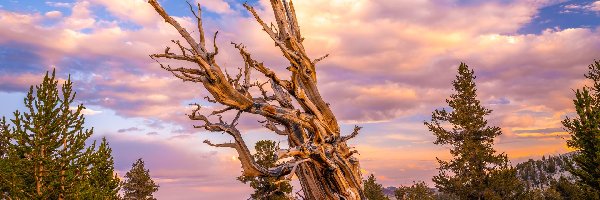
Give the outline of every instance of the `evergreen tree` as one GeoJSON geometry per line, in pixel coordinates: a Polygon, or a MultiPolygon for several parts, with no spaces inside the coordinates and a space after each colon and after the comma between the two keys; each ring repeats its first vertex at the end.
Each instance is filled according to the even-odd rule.
{"type": "Polygon", "coordinates": [[[144,162],[140,157],[132,166],[131,170],[127,172],[125,176],[126,180],[123,184],[124,196],[122,197],[126,200],[156,200],[153,196],[154,192],[158,191],[159,185],[155,184],[155,182],[150,178],[149,170],[145,169],[144,162]]]}
{"type": "MultiPolygon", "coordinates": [[[[504,187],[495,183],[507,183],[511,186],[515,185],[518,180],[513,172],[497,172],[504,170],[515,170],[508,166],[508,158],[504,153],[496,155],[493,146],[494,138],[502,134],[500,127],[489,127],[484,117],[490,114],[491,110],[484,108],[477,99],[474,71],[462,62],[458,69],[458,74],[453,82],[454,89],[456,93],[451,95],[446,101],[451,109],[450,111],[443,109],[433,111],[431,122],[425,122],[426,127],[438,138],[433,143],[439,145],[447,145],[451,147],[450,152],[453,157],[451,161],[444,161],[437,159],[440,165],[439,174],[433,178],[437,188],[442,192],[452,194],[462,199],[483,199],[487,197],[498,196],[507,190],[495,187],[504,187]],[[514,174],[512,178],[510,174],[514,174]]],[[[501,198],[511,198],[509,195],[501,198]]]]}
{"type": "Polygon", "coordinates": [[[415,182],[413,185],[409,186],[401,186],[394,191],[395,196],[397,200],[433,200],[435,199],[435,195],[433,191],[424,183],[426,182],[415,182]]]}
{"type": "Polygon", "coordinates": [[[368,178],[368,179],[363,181],[365,197],[369,200],[389,200],[389,198],[384,194],[382,185],[377,183],[375,178],[373,174],[371,174],[368,178]]]}
{"type": "Polygon", "coordinates": [[[572,157],[575,167],[568,168],[569,172],[578,178],[581,183],[586,185],[593,189],[596,193],[600,193],[600,103],[600,61],[595,61],[594,64],[589,65],[589,72],[584,76],[594,82],[593,87],[585,87],[576,91],[576,99],[573,100],[577,115],[576,119],[567,117],[562,123],[571,136],[571,139],[566,142],[568,146],[575,149],[578,152],[572,157]]]}
{"type": "MultiPolygon", "coordinates": [[[[250,195],[252,199],[267,199],[278,200],[289,199],[292,190],[292,186],[286,181],[280,181],[274,177],[251,177],[241,176],[237,179],[244,183],[250,183],[250,186],[254,189],[254,193],[250,195]]],[[[263,167],[268,168],[275,167],[277,163],[277,157],[276,153],[279,149],[278,145],[274,141],[268,140],[261,140],[256,143],[255,148],[256,152],[253,156],[257,164],[263,167]]]]}
{"type": "Polygon", "coordinates": [[[89,187],[90,189],[85,199],[119,199],[118,193],[120,189],[121,183],[117,175],[114,170],[114,160],[112,156],[112,150],[109,145],[105,137],[103,137],[100,145],[93,155],[92,160],[93,165],[91,166],[89,175],[88,180],[89,187]]]}
{"type": "Polygon", "coordinates": [[[31,87],[24,101],[28,112],[15,111],[11,126],[3,117],[0,121],[0,199],[116,199],[119,182],[110,181],[115,177],[113,173],[113,163],[110,149],[104,139],[98,151],[94,153],[95,145],[86,147],[85,142],[92,134],[93,130],[84,129],[83,105],[72,106],[75,96],[70,79],[63,83],[60,92],[54,70],[51,75],[47,72],[41,84],[35,87],[31,87]],[[96,172],[105,169],[111,169],[103,178],[105,174],[96,172]],[[106,188],[102,185],[112,185],[106,188]]]}
{"type": "Polygon", "coordinates": [[[1,199],[8,199],[8,197],[10,189],[9,184],[5,184],[8,182],[7,177],[12,170],[10,167],[8,159],[8,143],[10,140],[10,138],[7,131],[8,127],[2,126],[1,125],[6,125],[4,117],[0,119],[0,200],[1,199]]]}
{"type": "Polygon", "coordinates": [[[594,189],[586,185],[578,184],[568,180],[566,177],[561,176],[558,180],[554,180],[550,187],[544,191],[545,196],[551,196],[548,194],[554,195],[558,194],[560,197],[560,199],[580,199],[595,200],[600,199],[600,197],[597,192],[594,191],[594,189]]]}
{"type": "Polygon", "coordinates": [[[83,185],[85,172],[91,163],[88,162],[93,149],[85,146],[85,140],[91,136],[93,129],[84,129],[83,105],[71,107],[75,97],[70,78],[63,84],[60,93],[54,70],[51,75],[46,74],[41,84],[30,88],[24,101],[27,111],[25,112],[15,111],[11,126],[4,120],[0,121],[3,141],[5,148],[3,169],[0,175],[1,185],[5,186],[5,195],[17,199],[75,199],[82,193],[77,186],[83,185]]]}

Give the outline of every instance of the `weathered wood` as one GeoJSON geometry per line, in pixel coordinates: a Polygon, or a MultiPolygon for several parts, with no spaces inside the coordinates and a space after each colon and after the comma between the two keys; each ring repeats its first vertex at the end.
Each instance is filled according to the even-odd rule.
{"type": "Polygon", "coordinates": [[[200,7],[196,14],[190,4],[190,9],[196,18],[199,32],[199,44],[178,22],[168,15],[156,0],[149,0],[149,2],[163,19],[177,30],[187,43],[188,48],[177,41],[172,41],[179,46],[181,54],[171,53],[167,47],[164,53],[150,55],[158,62],[158,58],[181,60],[197,64],[197,68],[173,68],[160,64],[162,68],[184,81],[201,83],[214,99],[207,97],[209,101],[226,106],[224,109],[213,111],[211,115],[217,115],[230,111],[237,111],[236,116],[231,123],[226,123],[219,117],[219,122],[211,122],[207,116],[200,114],[200,106],[196,104],[197,108],[189,115],[189,119],[203,122],[203,124],[195,127],[217,132],[224,132],[233,137],[234,141],[229,143],[215,144],[205,141],[209,146],[234,148],[238,153],[244,176],[265,176],[276,177],[283,181],[290,181],[293,174],[298,175],[305,199],[364,199],[359,162],[353,155],[357,150],[351,151],[346,142],[358,134],[360,127],[356,127],[349,136],[340,136],[340,128],[336,118],[329,106],[323,99],[318,90],[315,64],[328,56],[311,60],[305,51],[293,3],[286,0],[270,0],[276,22],[276,28],[268,26],[250,5],[244,5],[275,43],[289,63],[288,70],[292,73],[288,80],[282,79],[272,70],[260,62],[254,60],[242,45],[232,43],[239,51],[245,63],[244,70],[240,69],[240,73],[233,78],[218,65],[215,59],[219,49],[214,42],[214,52],[208,52],[206,47],[200,7]],[[278,159],[292,158],[275,167],[266,169],[256,163],[236,126],[237,121],[243,112],[259,115],[265,117],[264,126],[276,134],[288,136],[289,149],[278,152],[278,159]],[[269,81],[265,83],[251,83],[251,70],[255,70],[262,76],[266,77],[269,81]],[[271,85],[272,92],[267,92],[263,87],[267,83],[271,85]],[[261,96],[252,96],[250,90],[258,90],[261,96]],[[301,107],[296,108],[294,102],[301,107]]]}

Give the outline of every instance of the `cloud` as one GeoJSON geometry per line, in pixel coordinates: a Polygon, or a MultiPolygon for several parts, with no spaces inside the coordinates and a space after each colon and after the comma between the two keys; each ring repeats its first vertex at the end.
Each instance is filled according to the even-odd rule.
{"type": "Polygon", "coordinates": [[[596,12],[600,11],[600,1],[595,1],[588,4],[568,4],[562,7],[566,10],[561,11],[561,13],[569,13],[582,11],[585,12],[596,12]]]}
{"type": "Polygon", "coordinates": [[[90,3],[86,1],[82,1],[74,4],[71,10],[72,14],[63,21],[62,26],[66,27],[69,30],[79,31],[87,28],[91,28],[96,24],[96,19],[92,16],[92,12],[90,9],[90,3]]]}
{"type": "Polygon", "coordinates": [[[556,137],[560,138],[565,136],[569,136],[569,132],[568,134],[563,128],[543,128],[541,129],[518,130],[513,131],[517,136],[522,137],[556,137]]]}
{"type": "Polygon", "coordinates": [[[49,6],[55,7],[68,8],[73,6],[73,4],[72,3],[62,2],[56,2],[46,1],[45,4],[49,6]]]}
{"type": "Polygon", "coordinates": [[[140,131],[144,130],[136,127],[129,127],[131,128],[121,129],[117,130],[118,133],[121,133],[135,131],[140,131]]]}
{"type": "Polygon", "coordinates": [[[494,105],[503,105],[510,104],[511,102],[510,100],[505,97],[500,97],[502,98],[494,99],[491,100],[487,103],[494,105]]]}
{"type": "Polygon", "coordinates": [[[331,104],[333,111],[339,114],[342,120],[364,120],[369,121],[386,120],[390,119],[415,107],[418,103],[417,92],[412,88],[393,83],[366,85],[356,85],[351,83],[339,82],[334,82],[322,85],[326,99],[332,99],[336,101],[331,104]]]}
{"type": "Polygon", "coordinates": [[[515,133],[549,133],[560,132],[564,132],[564,129],[562,128],[542,128],[544,129],[539,129],[521,130],[514,130],[515,133]]]}
{"type": "Polygon", "coordinates": [[[596,1],[594,2],[591,4],[590,4],[589,8],[594,11],[600,11],[600,1],[596,1]]]}
{"type": "Polygon", "coordinates": [[[102,111],[93,110],[88,108],[86,108],[82,110],[82,114],[87,115],[94,115],[102,113],[102,111]]]}
{"type": "Polygon", "coordinates": [[[157,22],[163,22],[153,9],[146,1],[142,0],[129,0],[125,1],[117,0],[90,0],[90,3],[100,5],[106,8],[112,15],[116,16],[119,20],[132,22],[138,25],[146,27],[151,27],[156,26],[157,22]]]}
{"type": "Polygon", "coordinates": [[[57,18],[62,17],[62,13],[59,11],[48,11],[50,12],[46,12],[44,15],[49,18],[57,18]]]}
{"type": "Polygon", "coordinates": [[[230,14],[234,13],[230,6],[226,1],[220,0],[205,1],[197,0],[196,2],[201,4],[201,6],[205,7],[209,10],[220,14],[230,14]]]}
{"type": "MultiPolygon", "coordinates": [[[[468,3],[450,0],[432,2],[424,1],[311,0],[294,2],[309,56],[315,59],[330,52],[330,57],[317,64],[318,83],[321,94],[344,126],[356,123],[366,127],[351,146],[357,146],[361,154],[361,164],[367,171],[387,177],[384,184],[410,183],[434,175],[436,165],[434,157],[447,158],[447,149],[427,142],[433,139],[421,122],[435,109],[445,106],[445,101],[453,91],[451,83],[460,62],[466,62],[476,73],[479,99],[494,111],[489,117],[490,124],[501,126],[504,133],[499,139],[499,148],[513,158],[555,152],[566,151],[563,141],[555,138],[560,133],[547,129],[559,127],[561,118],[572,108],[573,89],[586,84],[583,75],[600,50],[599,28],[550,29],[538,34],[518,34],[518,30],[534,18],[542,5],[529,1],[491,1],[468,3]]],[[[113,131],[121,134],[112,137],[118,169],[124,172],[138,156],[147,159],[152,174],[160,180],[162,194],[166,199],[185,193],[180,199],[194,199],[193,194],[203,194],[207,200],[230,194],[226,199],[246,198],[249,189],[234,180],[239,173],[239,162],[230,161],[235,152],[219,149],[217,154],[211,153],[191,131],[192,122],[184,115],[190,102],[207,103],[201,98],[209,94],[198,84],[180,82],[148,58],[148,54],[164,51],[172,39],[181,40],[176,31],[162,20],[144,1],[90,0],[66,4],[46,3],[56,7],[69,8],[71,12],[45,13],[0,11],[0,22],[5,28],[0,30],[0,91],[23,91],[40,80],[44,72],[54,66],[62,79],[71,74],[80,99],[86,105],[92,105],[115,111],[118,116],[145,119],[143,126],[113,131]],[[157,135],[156,129],[176,129],[171,133],[157,135]],[[130,28],[123,23],[132,23],[140,27],[130,28]],[[143,129],[149,132],[137,134],[143,129]]],[[[252,18],[239,12],[236,1],[200,1],[210,14],[204,22],[207,34],[220,30],[217,40],[220,50],[217,61],[231,72],[243,64],[237,51],[230,46],[231,41],[245,44],[254,57],[284,77],[288,64],[273,43],[252,18]]],[[[258,11],[266,22],[274,21],[267,0],[256,3],[258,11]]],[[[245,115],[240,124],[245,130],[258,131],[256,119],[245,115]]],[[[196,30],[191,17],[175,17],[187,30],[196,30]]],[[[206,107],[207,113],[219,107],[206,107]]],[[[182,63],[164,61],[174,66],[182,63]]],[[[218,134],[209,136],[221,139],[218,134]]]]}
{"type": "Polygon", "coordinates": [[[158,135],[159,135],[159,133],[154,131],[153,132],[149,132],[145,134],[151,136],[158,135]]]}
{"type": "Polygon", "coordinates": [[[41,78],[43,78],[43,75],[24,73],[25,74],[21,74],[18,76],[12,76],[8,74],[2,75],[0,75],[0,82],[4,91],[8,91],[12,92],[16,91],[23,92],[27,91],[24,89],[27,88],[33,85],[38,84],[39,84],[41,78]]]}
{"type": "Polygon", "coordinates": [[[152,177],[160,186],[160,190],[154,194],[158,198],[181,199],[213,199],[217,198],[238,199],[246,198],[250,192],[250,187],[238,181],[234,181],[237,176],[241,175],[239,161],[234,161],[229,158],[233,152],[229,152],[216,154],[214,151],[190,151],[189,145],[180,141],[173,141],[171,142],[160,139],[150,139],[143,137],[121,134],[107,134],[106,136],[113,151],[113,155],[115,159],[115,168],[121,177],[131,168],[131,165],[136,159],[141,158],[145,161],[145,167],[149,170],[152,177]]]}

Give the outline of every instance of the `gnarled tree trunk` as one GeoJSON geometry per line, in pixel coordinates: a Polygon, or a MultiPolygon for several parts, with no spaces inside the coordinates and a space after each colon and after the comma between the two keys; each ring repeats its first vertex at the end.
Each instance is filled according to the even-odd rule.
{"type": "Polygon", "coordinates": [[[149,2],[166,22],[173,26],[185,40],[187,45],[174,41],[179,48],[180,54],[172,53],[168,46],[163,53],[150,55],[153,59],[162,58],[187,61],[196,64],[196,68],[173,68],[160,64],[163,68],[182,80],[202,84],[213,97],[206,97],[211,102],[223,105],[224,109],[215,111],[207,116],[200,114],[200,105],[189,115],[189,119],[202,121],[203,125],[194,127],[219,132],[225,132],[232,136],[235,142],[219,144],[214,144],[209,141],[203,142],[216,147],[228,147],[236,149],[245,176],[265,176],[276,177],[283,181],[290,181],[293,174],[298,176],[306,199],[364,199],[359,163],[353,155],[356,151],[347,146],[346,141],[357,135],[361,127],[355,127],[354,131],[347,136],[341,136],[338,123],[328,104],[323,100],[318,90],[315,64],[327,56],[311,60],[305,52],[293,4],[284,0],[270,0],[276,20],[276,27],[270,27],[262,20],[251,6],[244,4],[281,51],[291,65],[287,68],[291,73],[290,79],[282,79],[264,64],[253,59],[242,45],[234,44],[245,62],[245,68],[234,78],[222,70],[215,59],[218,49],[215,43],[213,52],[207,51],[201,17],[200,4],[196,13],[190,4],[190,9],[196,17],[199,34],[199,43],[175,20],[166,13],[156,0],[149,0],[149,2]],[[289,149],[278,152],[279,159],[291,158],[276,167],[266,169],[256,163],[235,124],[243,112],[260,115],[265,117],[264,126],[275,133],[288,136],[289,149]],[[229,111],[234,111],[238,113],[231,123],[225,123],[219,116],[218,123],[208,117],[229,111]],[[251,82],[250,71],[256,71],[270,80],[265,83],[251,82]],[[257,91],[260,95],[252,95],[251,90],[257,91]],[[272,90],[265,90],[265,85],[270,86],[272,90]],[[294,102],[301,107],[296,108],[294,102]]]}

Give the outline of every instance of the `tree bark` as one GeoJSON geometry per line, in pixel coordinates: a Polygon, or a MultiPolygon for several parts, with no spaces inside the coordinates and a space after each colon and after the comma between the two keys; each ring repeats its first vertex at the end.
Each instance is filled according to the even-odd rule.
{"type": "Polygon", "coordinates": [[[231,43],[237,48],[245,63],[245,68],[233,78],[218,65],[215,57],[218,53],[216,42],[217,32],[213,38],[213,52],[207,50],[202,22],[200,4],[196,12],[190,4],[190,9],[197,21],[199,42],[175,20],[169,16],[156,0],[149,0],[149,2],[163,19],[177,30],[188,45],[173,40],[181,54],[172,53],[168,46],[163,53],[150,55],[163,68],[184,81],[199,83],[212,95],[205,98],[211,102],[224,105],[225,109],[214,111],[208,116],[200,114],[201,105],[196,104],[196,109],[189,115],[189,119],[199,121],[204,124],[195,127],[217,132],[226,132],[234,138],[234,142],[218,144],[214,144],[207,140],[203,142],[211,146],[234,148],[238,153],[244,176],[263,176],[276,177],[281,181],[289,181],[295,173],[299,178],[305,199],[365,199],[362,189],[362,179],[358,160],[353,155],[357,150],[350,150],[346,142],[358,134],[360,127],[356,127],[349,136],[341,136],[339,126],[335,116],[320,94],[317,86],[316,63],[324,59],[327,55],[311,61],[305,51],[293,3],[286,0],[270,0],[277,26],[268,26],[250,5],[244,5],[275,43],[290,65],[287,69],[292,73],[288,80],[282,79],[264,64],[253,59],[243,45],[231,43]],[[268,129],[279,135],[287,135],[289,148],[278,153],[278,159],[292,158],[272,168],[264,168],[256,164],[236,125],[242,113],[261,115],[265,119],[262,123],[268,129]],[[194,68],[172,68],[159,62],[158,58],[181,60],[193,63],[198,66],[194,68]],[[219,115],[229,111],[238,112],[231,123],[225,123],[219,115]],[[270,81],[263,83],[251,81],[251,71],[256,71],[263,76],[270,81]],[[218,121],[208,119],[212,116],[219,116],[218,121]],[[272,91],[266,91],[265,85],[271,86],[272,91]],[[297,109],[294,105],[301,105],[297,109]]]}

